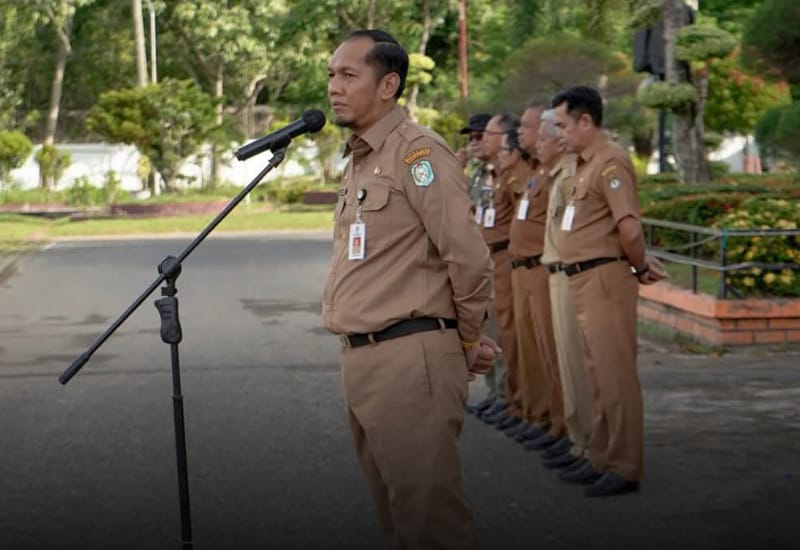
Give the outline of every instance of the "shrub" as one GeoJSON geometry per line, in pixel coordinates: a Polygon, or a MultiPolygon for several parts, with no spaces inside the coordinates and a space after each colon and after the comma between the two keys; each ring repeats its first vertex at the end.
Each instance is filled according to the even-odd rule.
{"type": "Polygon", "coordinates": [[[11,171],[21,166],[31,153],[33,146],[30,140],[21,132],[15,130],[0,132],[0,185],[4,185],[7,181],[11,171]]]}
{"type": "Polygon", "coordinates": [[[43,144],[36,153],[34,158],[39,165],[41,178],[42,188],[47,189],[52,188],[72,162],[71,152],[66,151],[62,151],[51,145],[43,144]]]}
{"type": "MultiPolygon", "coordinates": [[[[728,229],[797,229],[800,225],[800,205],[797,201],[775,198],[753,197],[741,203],[738,208],[732,210],[719,218],[715,226],[728,229]]],[[[800,238],[793,236],[767,237],[762,236],[729,238],[727,255],[729,264],[748,262],[776,264],[785,263],[800,264],[800,238]]],[[[783,296],[800,297],[800,276],[796,270],[784,269],[777,271],[770,271],[759,268],[729,272],[726,276],[726,283],[736,288],[745,290],[749,294],[760,294],[768,296],[783,296]]]]}
{"type": "Polygon", "coordinates": [[[104,195],[103,190],[95,187],[87,176],[82,176],[74,179],[71,187],[66,190],[66,200],[67,204],[75,206],[91,206],[103,203],[104,195]]]}

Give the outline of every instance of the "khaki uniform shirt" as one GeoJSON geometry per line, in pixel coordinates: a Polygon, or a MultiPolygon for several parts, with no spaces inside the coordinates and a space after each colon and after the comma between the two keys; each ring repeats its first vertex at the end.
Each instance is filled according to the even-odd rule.
{"type": "Polygon", "coordinates": [[[510,229],[512,220],[516,213],[515,208],[515,202],[525,187],[527,180],[524,176],[520,177],[518,165],[525,163],[518,163],[491,180],[491,184],[494,192],[491,204],[495,210],[494,227],[483,227],[483,233],[486,243],[490,245],[494,243],[509,240],[510,229]]]}
{"type": "Polygon", "coordinates": [[[577,166],[577,155],[570,153],[561,156],[549,174],[552,180],[547,208],[547,219],[545,232],[544,251],[541,261],[546,264],[558,263],[561,259],[558,247],[564,210],[570,199],[572,186],[574,185],[572,178],[575,174],[577,166]]]}
{"type": "Polygon", "coordinates": [[[621,257],[625,255],[619,237],[617,223],[628,215],[639,219],[639,211],[634,168],[628,154],[618,145],[604,135],[599,135],[593,143],[579,154],[577,170],[570,193],[570,204],[575,206],[573,223],[570,231],[561,230],[559,248],[563,263],[572,263],[604,257],[621,257]]]}
{"type": "Polygon", "coordinates": [[[487,248],[475,245],[480,239],[480,231],[471,214],[463,171],[454,155],[442,138],[433,132],[410,121],[401,108],[396,107],[360,136],[352,135],[345,150],[350,156],[342,178],[340,196],[335,213],[333,256],[323,295],[323,322],[325,327],[337,334],[369,333],[379,331],[395,323],[417,317],[456,318],[461,339],[468,342],[478,340],[492,290],[492,265],[487,248]],[[348,260],[349,226],[356,221],[357,197],[360,188],[366,191],[361,207],[361,218],[365,226],[365,259],[348,260]]]}
{"type": "Polygon", "coordinates": [[[548,198],[550,191],[550,184],[549,169],[543,165],[539,165],[535,169],[528,167],[528,179],[521,199],[527,195],[529,203],[525,219],[521,220],[517,218],[519,202],[515,210],[510,232],[511,243],[509,249],[512,259],[523,259],[542,255],[548,198]]]}

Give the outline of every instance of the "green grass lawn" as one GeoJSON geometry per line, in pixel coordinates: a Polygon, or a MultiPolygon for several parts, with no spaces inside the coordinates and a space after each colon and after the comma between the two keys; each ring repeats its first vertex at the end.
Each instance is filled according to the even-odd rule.
{"type": "MultiPolygon", "coordinates": [[[[15,215],[0,215],[0,253],[16,252],[30,246],[29,241],[45,241],[59,237],[117,236],[131,234],[199,233],[213,219],[215,215],[183,216],[156,218],[125,218],[72,221],[66,218],[51,220],[31,216],[15,215]]],[[[326,230],[332,227],[332,207],[307,211],[288,211],[268,212],[243,209],[235,209],[214,231],[309,230],[326,230]]]]}

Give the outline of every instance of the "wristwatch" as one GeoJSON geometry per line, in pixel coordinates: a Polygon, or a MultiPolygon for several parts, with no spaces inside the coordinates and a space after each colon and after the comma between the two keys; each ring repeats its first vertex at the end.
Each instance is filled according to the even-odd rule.
{"type": "Polygon", "coordinates": [[[631,271],[634,276],[638,278],[642,277],[641,276],[649,271],[649,264],[645,263],[643,267],[639,269],[638,269],[633,265],[630,266],[631,271]]]}

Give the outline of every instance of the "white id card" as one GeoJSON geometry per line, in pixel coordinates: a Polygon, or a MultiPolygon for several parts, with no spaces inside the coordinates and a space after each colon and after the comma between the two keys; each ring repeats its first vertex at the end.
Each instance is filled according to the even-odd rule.
{"type": "Polygon", "coordinates": [[[489,207],[491,208],[486,209],[484,217],[484,227],[488,228],[492,228],[495,224],[495,219],[496,211],[493,207],[489,207]]]}
{"type": "Polygon", "coordinates": [[[476,206],[475,216],[475,220],[477,224],[481,225],[483,221],[483,218],[484,210],[483,206],[476,206]]]}
{"type": "Polygon", "coordinates": [[[529,200],[526,195],[520,202],[516,218],[519,220],[526,220],[528,210],[529,206],[529,200]]]}
{"type": "Polygon", "coordinates": [[[357,222],[350,225],[348,248],[349,255],[348,253],[349,260],[363,260],[365,256],[366,232],[364,223],[357,222]]]}
{"type": "Polygon", "coordinates": [[[575,208],[574,204],[569,204],[565,209],[561,225],[561,230],[566,231],[571,231],[573,223],[575,212],[575,208]]]}

